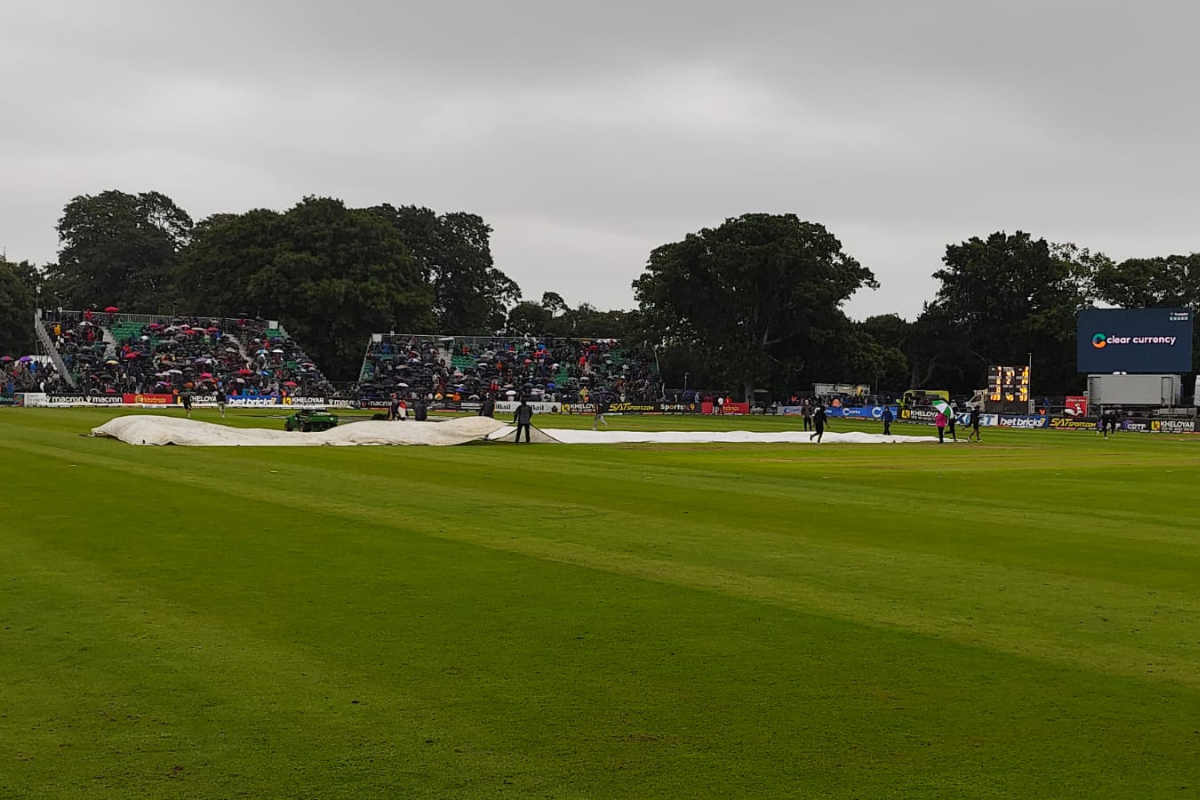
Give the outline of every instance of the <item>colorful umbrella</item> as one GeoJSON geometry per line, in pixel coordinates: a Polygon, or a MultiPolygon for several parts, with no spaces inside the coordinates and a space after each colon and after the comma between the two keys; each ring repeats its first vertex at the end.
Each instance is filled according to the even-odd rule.
{"type": "Polygon", "coordinates": [[[114,314],[119,312],[119,308],[115,306],[109,306],[104,309],[106,313],[114,314]]]}

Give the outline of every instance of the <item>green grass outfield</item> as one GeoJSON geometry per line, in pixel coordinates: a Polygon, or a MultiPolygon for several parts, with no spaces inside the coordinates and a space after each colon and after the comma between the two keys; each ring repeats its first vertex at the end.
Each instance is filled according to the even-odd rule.
{"type": "MultiPolygon", "coordinates": [[[[79,436],[115,411],[0,409],[0,797],[621,798],[1148,798],[1200,797],[1200,437],[985,430],[982,446],[721,445],[239,449],[141,448],[79,436]]],[[[614,428],[779,428],[799,420],[613,417],[614,428]]],[[[230,424],[282,424],[249,411],[230,424]]],[[[590,417],[553,421],[590,427],[590,417]]]]}

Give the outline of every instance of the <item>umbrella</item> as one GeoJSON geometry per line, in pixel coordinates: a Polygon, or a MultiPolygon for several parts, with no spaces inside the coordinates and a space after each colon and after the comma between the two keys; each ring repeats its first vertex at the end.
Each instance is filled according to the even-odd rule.
{"type": "Polygon", "coordinates": [[[212,374],[208,372],[203,372],[205,373],[201,373],[200,377],[206,379],[211,378],[214,376],[212,374]]]}
{"type": "Polygon", "coordinates": [[[505,392],[506,395],[510,397],[514,396],[518,393],[512,390],[510,390],[505,392]]]}
{"type": "Polygon", "coordinates": [[[255,355],[264,355],[269,353],[269,351],[265,349],[260,349],[256,351],[255,355]]]}
{"type": "Polygon", "coordinates": [[[0,358],[0,362],[1,361],[6,363],[11,362],[14,360],[12,356],[7,355],[0,358]]]}
{"type": "Polygon", "coordinates": [[[293,381],[286,381],[283,386],[291,387],[295,387],[299,384],[293,381]]]}
{"type": "Polygon", "coordinates": [[[105,312],[111,314],[119,312],[119,308],[115,306],[109,306],[105,308],[105,312]]]}
{"type": "Polygon", "coordinates": [[[139,340],[144,342],[150,340],[150,337],[146,335],[142,335],[139,340]]]}
{"type": "Polygon", "coordinates": [[[284,350],[278,348],[274,348],[276,349],[271,350],[271,353],[276,354],[283,354],[284,350]]]}
{"type": "Polygon", "coordinates": [[[395,385],[399,388],[409,388],[409,385],[406,383],[399,383],[395,385]]]}
{"type": "Polygon", "coordinates": [[[114,359],[110,359],[105,362],[107,366],[108,365],[117,365],[120,363],[116,360],[114,359]]]}
{"type": "Polygon", "coordinates": [[[210,327],[206,329],[207,334],[208,333],[215,333],[219,332],[219,328],[214,327],[210,327]]]}
{"type": "Polygon", "coordinates": [[[183,374],[181,370],[177,369],[172,369],[167,371],[168,374],[173,375],[181,375],[183,374]]]}
{"type": "Polygon", "coordinates": [[[34,360],[33,356],[26,355],[18,359],[18,362],[22,363],[26,363],[31,362],[34,360]]]}
{"type": "Polygon", "coordinates": [[[140,356],[140,352],[133,351],[125,354],[125,359],[130,360],[136,359],[140,356]]]}
{"type": "Polygon", "coordinates": [[[87,321],[84,321],[79,323],[80,328],[81,327],[91,327],[92,325],[93,324],[87,321]]]}
{"type": "Polygon", "coordinates": [[[243,369],[238,370],[237,374],[242,375],[251,375],[253,374],[251,370],[243,368],[243,369]]]}

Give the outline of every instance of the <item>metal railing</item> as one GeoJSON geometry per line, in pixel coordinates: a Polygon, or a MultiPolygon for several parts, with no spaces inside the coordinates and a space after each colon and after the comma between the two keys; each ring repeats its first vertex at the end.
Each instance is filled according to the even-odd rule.
{"type": "Polygon", "coordinates": [[[40,310],[34,310],[34,327],[40,344],[60,375],[65,379],[72,388],[76,388],[75,378],[67,368],[59,352],[42,323],[40,310]]]}

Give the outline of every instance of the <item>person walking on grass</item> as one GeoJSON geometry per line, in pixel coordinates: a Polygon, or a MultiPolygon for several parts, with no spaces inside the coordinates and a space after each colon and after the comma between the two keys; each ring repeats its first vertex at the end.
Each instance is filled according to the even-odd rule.
{"type": "Polygon", "coordinates": [[[514,413],[514,421],[516,425],[516,432],[514,443],[519,444],[522,431],[524,431],[526,443],[530,443],[531,420],[534,413],[532,407],[529,406],[525,398],[522,398],[521,402],[514,413]]]}
{"type": "Polygon", "coordinates": [[[981,424],[981,410],[977,407],[971,409],[969,419],[969,425],[971,430],[966,439],[969,443],[973,436],[976,442],[981,442],[980,428],[981,424]]]}
{"type": "Polygon", "coordinates": [[[817,405],[812,414],[812,422],[814,430],[810,435],[810,441],[814,439],[820,445],[827,421],[826,413],[823,405],[817,405]]]}
{"type": "Polygon", "coordinates": [[[225,418],[226,414],[227,397],[223,388],[218,388],[216,395],[216,402],[220,411],[221,418],[225,418]]]}
{"type": "Polygon", "coordinates": [[[944,443],[945,439],[945,432],[947,424],[947,415],[939,408],[937,411],[935,418],[935,424],[937,428],[939,443],[944,443]]]}
{"type": "Polygon", "coordinates": [[[609,427],[604,415],[606,410],[606,402],[601,398],[597,398],[594,405],[594,417],[592,430],[596,432],[598,424],[602,423],[607,427],[609,427]]]}
{"type": "Polygon", "coordinates": [[[181,402],[187,418],[191,420],[192,404],[192,400],[190,392],[183,392],[181,395],[181,402]]]}
{"type": "Polygon", "coordinates": [[[882,411],[881,418],[883,426],[883,435],[887,436],[891,435],[890,427],[894,417],[892,412],[890,406],[885,406],[882,411]]]}

